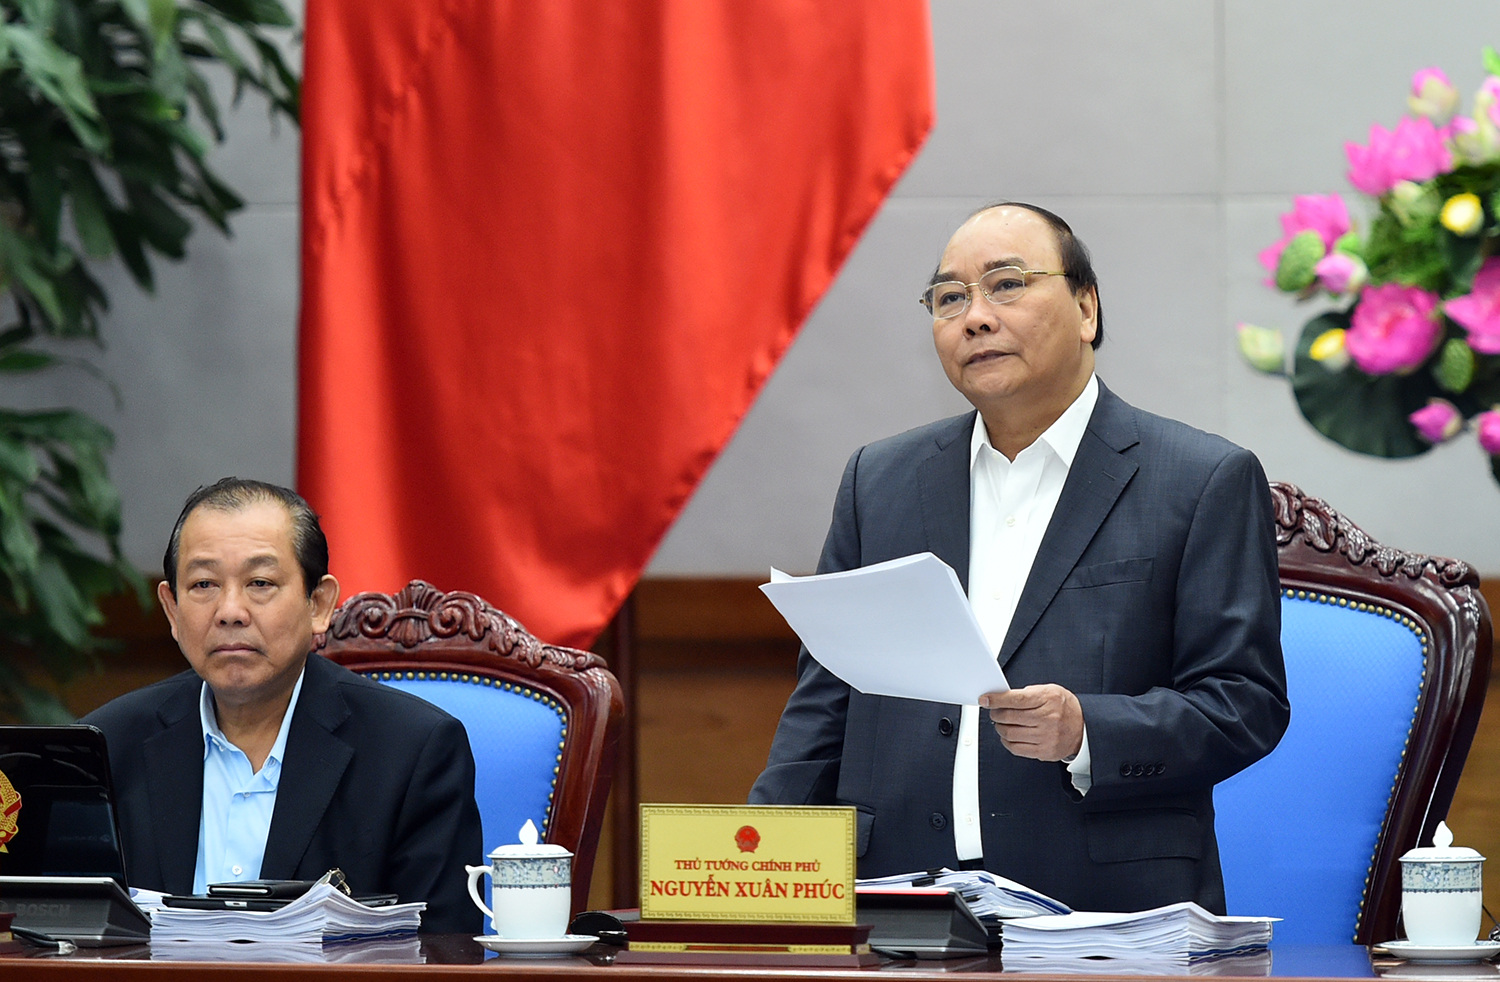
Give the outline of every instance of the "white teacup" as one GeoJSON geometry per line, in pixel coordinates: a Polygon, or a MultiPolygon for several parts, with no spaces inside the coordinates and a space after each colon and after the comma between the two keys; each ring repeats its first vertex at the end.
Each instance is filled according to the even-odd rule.
{"type": "Polygon", "coordinates": [[[1430,946],[1458,946],[1474,944],[1481,924],[1483,856],[1473,849],[1451,846],[1453,838],[1445,823],[1440,823],[1434,835],[1434,846],[1409,850],[1402,858],[1402,912],[1408,939],[1415,944],[1430,946]]]}
{"type": "Polygon", "coordinates": [[[560,845],[537,843],[536,827],[529,819],[521,831],[521,843],[498,847],[488,854],[491,866],[466,866],[470,898],[490,919],[494,934],[502,938],[535,940],[554,939],[566,936],[571,905],[571,853],[560,845]],[[477,889],[479,877],[487,874],[492,877],[491,906],[487,906],[480,897],[477,889]]]}

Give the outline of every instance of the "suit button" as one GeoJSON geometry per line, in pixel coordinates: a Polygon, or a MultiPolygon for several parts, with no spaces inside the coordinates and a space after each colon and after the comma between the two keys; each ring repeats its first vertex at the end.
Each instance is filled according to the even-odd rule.
{"type": "Polygon", "coordinates": [[[1164,774],[1165,770],[1165,764],[1159,761],[1155,766],[1154,771],[1155,775],[1160,775],[1164,774]]]}
{"type": "Polygon", "coordinates": [[[947,818],[941,813],[931,813],[929,821],[933,829],[941,831],[947,826],[947,818]]]}
{"type": "Polygon", "coordinates": [[[1142,764],[1137,764],[1132,767],[1132,776],[1138,777],[1142,776],[1146,773],[1146,769],[1142,764]]]}
{"type": "Polygon", "coordinates": [[[1131,766],[1128,764],[1122,764],[1120,768],[1120,775],[1123,777],[1131,777],[1131,766]]]}
{"type": "Polygon", "coordinates": [[[940,734],[945,737],[952,735],[954,728],[953,722],[950,718],[944,717],[938,722],[938,730],[940,734]]]}

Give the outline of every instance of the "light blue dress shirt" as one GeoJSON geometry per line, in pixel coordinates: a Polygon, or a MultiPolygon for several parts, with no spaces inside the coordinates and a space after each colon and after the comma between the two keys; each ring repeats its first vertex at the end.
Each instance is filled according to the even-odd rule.
{"type": "Polygon", "coordinates": [[[206,894],[208,884],[258,879],[276,801],[280,775],[290,725],[300,694],[303,678],[299,675],[275,742],[259,772],[254,771],[245,753],[225,738],[217,722],[212,693],[205,682],[200,694],[200,716],[204,739],[203,792],[193,893],[206,894]]]}

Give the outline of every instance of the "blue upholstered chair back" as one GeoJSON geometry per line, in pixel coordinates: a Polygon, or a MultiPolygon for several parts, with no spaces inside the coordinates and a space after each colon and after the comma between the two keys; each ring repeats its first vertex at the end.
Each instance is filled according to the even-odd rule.
{"type": "Polygon", "coordinates": [[[1449,806],[1482,708],[1491,657],[1491,625],[1476,575],[1465,564],[1384,548],[1320,499],[1307,497],[1291,485],[1272,482],[1282,586],[1282,635],[1292,719],[1283,740],[1269,756],[1215,788],[1216,824],[1229,913],[1277,916],[1276,940],[1293,943],[1370,944],[1396,938],[1400,887],[1399,856],[1420,841],[1425,845],[1449,806]]]}
{"type": "MultiPolygon", "coordinates": [[[[499,845],[518,842],[517,832],[528,819],[546,836],[565,744],[566,716],[559,701],[533,687],[460,673],[404,672],[366,673],[442,708],[464,724],[476,762],[475,794],[482,821],[485,852],[499,845]]],[[[483,864],[483,856],[473,860],[483,864]]]]}
{"type": "Polygon", "coordinates": [[[1353,936],[1393,791],[1417,710],[1425,661],[1424,641],[1413,622],[1386,609],[1352,609],[1329,595],[1284,591],[1282,637],[1292,718],[1283,740],[1271,755],[1216,787],[1217,830],[1230,913],[1282,916],[1274,932],[1278,940],[1299,943],[1349,943],[1353,936]]]}
{"type": "Polygon", "coordinates": [[[419,580],[395,594],[363,593],[344,601],[315,651],[361,674],[411,693],[442,708],[464,723],[476,762],[476,798],[481,815],[485,850],[516,841],[518,830],[530,818],[546,840],[574,852],[573,909],[584,908],[625,709],[620,687],[602,659],[592,653],[543,644],[513,620],[471,593],[441,591],[419,580]]]}

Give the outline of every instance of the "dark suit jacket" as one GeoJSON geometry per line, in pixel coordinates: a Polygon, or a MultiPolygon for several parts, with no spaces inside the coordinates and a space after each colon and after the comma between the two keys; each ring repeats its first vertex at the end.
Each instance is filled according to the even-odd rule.
{"type": "MultiPolygon", "coordinates": [[[[1086,910],[1136,910],[1189,899],[1220,913],[1225,903],[1214,830],[1212,786],[1274,749],[1289,719],[1280,643],[1279,583],[1268,486],[1255,456],[1217,437],[1130,407],[1100,384],[1099,398],[998,655],[1012,687],[1054,682],[1074,691],[1082,705],[1091,753],[1092,789],[1080,801],[1063,764],[1019,758],[1005,751],[991,725],[980,726],[980,807],[986,867],[1086,910]]],[[[751,802],[851,804],[859,808],[859,875],[872,877],[957,863],[951,820],[952,771],[959,706],[862,695],[822,668],[803,649],[798,681],[779,725],[766,769],[751,791],[751,802]]],[[[843,477],[818,572],[849,569],[929,550],[950,564],[968,587],[971,412],[869,445],[852,455],[843,477]]]]}
{"type": "MultiPolygon", "coordinates": [[[[463,724],[423,700],[363,678],[320,656],[310,655],[291,725],[261,872],[262,878],[315,879],[334,866],[344,871],[355,893],[396,892],[402,901],[427,901],[423,931],[481,933],[483,917],[468,897],[464,865],[483,862],[480,819],[474,796],[474,762],[463,724]]],[[[186,895],[192,891],[202,800],[204,743],[198,710],[202,679],[190,671],[112,701],[82,719],[105,732],[129,879],[133,886],[186,895]]]]}

